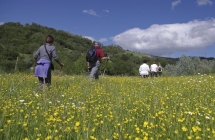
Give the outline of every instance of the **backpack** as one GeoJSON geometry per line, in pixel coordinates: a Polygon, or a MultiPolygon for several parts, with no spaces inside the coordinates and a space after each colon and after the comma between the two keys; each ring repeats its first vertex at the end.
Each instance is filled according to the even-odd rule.
{"type": "Polygon", "coordinates": [[[161,67],[158,67],[158,71],[161,71],[161,67]]]}
{"type": "Polygon", "coordinates": [[[89,50],[88,51],[86,55],[86,61],[89,62],[96,62],[98,59],[96,53],[96,48],[92,48],[89,50]]]}

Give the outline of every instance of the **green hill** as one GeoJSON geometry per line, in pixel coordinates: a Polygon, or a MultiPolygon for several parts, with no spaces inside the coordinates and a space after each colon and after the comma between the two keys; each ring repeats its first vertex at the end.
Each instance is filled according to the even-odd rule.
{"type": "MultiPolygon", "coordinates": [[[[0,67],[0,72],[12,72],[17,71],[21,72],[28,71],[30,67],[34,65],[33,54],[44,42],[44,38],[49,34],[53,35],[55,39],[54,45],[56,46],[57,51],[58,55],[61,60],[65,65],[63,70],[64,74],[86,74],[87,68],[86,66],[85,55],[88,49],[92,47],[93,43],[92,41],[79,35],[72,34],[61,30],[58,30],[44,26],[35,23],[23,25],[19,23],[8,22],[0,26],[0,60],[1,58],[0,67]]],[[[156,61],[162,64],[163,67],[168,64],[174,64],[176,60],[162,57],[153,56],[148,54],[133,52],[125,50],[120,46],[109,45],[107,46],[102,46],[104,53],[110,56],[111,60],[107,62],[105,61],[101,64],[100,71],[101,74],[105,68],[106,70],[106,74],[111,75],[138,75],[138,69],[144,58],[149,61],[149,65],[152,61],[156,61]]],[[[56,70],[61,68],[54,62],[56,70]]]]}

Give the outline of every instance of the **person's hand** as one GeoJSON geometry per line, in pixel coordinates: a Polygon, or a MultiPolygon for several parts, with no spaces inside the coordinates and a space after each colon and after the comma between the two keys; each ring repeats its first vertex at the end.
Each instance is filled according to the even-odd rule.
{"type": "Polygon", "coordinates": [[[91,70],[91,67],[89,65],[88,67],[88,72],[92,71],[91,70]]]}
{"type": "Polygon", "coordinates": [[[36,69],[34,68],[37,66],[34,66],[30,67],[31,72],[32,71],[36,69]]]}
{"type": "Polygon", "coordinates": [[[60,63],[60,66],[63,67],[65,65],[62,63],[60,63]]]}

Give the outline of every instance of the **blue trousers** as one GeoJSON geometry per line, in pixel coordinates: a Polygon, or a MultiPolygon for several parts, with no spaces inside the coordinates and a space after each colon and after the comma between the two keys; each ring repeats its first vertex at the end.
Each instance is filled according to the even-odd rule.
{"type": "Polygon", "coordinates": [[[95,79],[99,79],[99,77],[98,70],[100,65],[100,61],[98,59],[97,61],[93,63],[91,61],[89,64],[91,68],[90,77],[90,79],[88,80],[92,81],[95,76],[95,79]]]}

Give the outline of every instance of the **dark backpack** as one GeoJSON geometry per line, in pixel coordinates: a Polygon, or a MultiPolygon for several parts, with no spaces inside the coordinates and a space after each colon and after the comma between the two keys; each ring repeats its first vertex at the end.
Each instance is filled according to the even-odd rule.
{"type": "Polygon", "coordinates": [[[89,50],[88,51],[86,55],[86,61],[89,62],[96,62],[98,59],[96,53],[96,48],[92,48],[89,50]]]}

